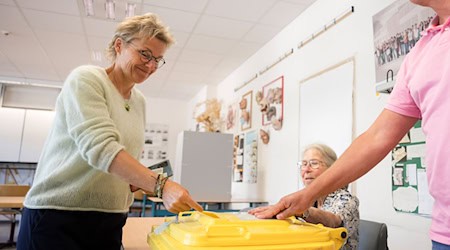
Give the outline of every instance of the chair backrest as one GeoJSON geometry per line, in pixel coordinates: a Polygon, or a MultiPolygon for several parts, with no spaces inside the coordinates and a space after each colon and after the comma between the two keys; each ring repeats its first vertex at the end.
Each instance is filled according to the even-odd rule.
{"type": "Polygon", "coordinates": [[[135,191],[134,194],[134,199],[137,200],[143,200],[144,194],[145,193],[141,190],[137,190],[139,191],[135,191]]]}
{"type": "Polygon", "coordinates": [[[360,220],[359,227],[359,240],[358,249],[363,250],[388,250],[387,239],[387,227],[385,223],[381,223],[373,221],[360,220]]]}
{"type": "Polygon", "coordinates": [[[24,185],[6,184],[0,184],[0,196],[25,196],[30,188],[30,186],[28,185],[24,185]]]}

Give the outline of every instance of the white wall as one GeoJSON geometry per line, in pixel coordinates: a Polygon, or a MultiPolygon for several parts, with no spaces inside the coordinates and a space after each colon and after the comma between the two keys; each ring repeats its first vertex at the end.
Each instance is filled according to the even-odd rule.
{"type": "Polygon", "coordinates": [[[208,92],[207,94],[208,87],[204,86],[196,95],[196,96],[189,101],[186,106],[187,108],[187,112],[185,115],[186,123],[187,125],[185,130],[194,131],[196,131],[196,126],[197,122],[195,120],[193,116],[194,111],[195,112],[197,104],[205,101],[208,97],[208,92]]]}
{"type": "MultiPolygon", "coordinates": [[[[298,175],[295,164],[299,157],[298,141],[299,81],[319,71],[350,57],[355,57],[355,106],[354,127],[356,136],[365,131],[383,109],[388,96],[376,96],[375,91],[375,74],[373,52],[372,16],[393,2],[394,0],[358,1],[319,0],[295,20],[239,68],[225,79],[217,88],[217,97],[226,103],[250,90],[257,91],[263,86],[281,75],[285,76],[284,103],[284,125],[281,131],[272,132],[269,145],[259,144],[258,161],[258,184],[233,183],[232,196],[265,198],[271,203],[277,202],[282,196],[297,190],[298,175]],[[354,13],[302,48],[297,50],[297,45],[349,8],[355,6],[354,13]],[[295,53],[235,93],[233,89],[273,62],[292,47],[295,53]]],[[[356,193],[360,200],[360,212],[361,218],[387,223],[389,236],[388,240],[390,249],[430,249],[431,245],[428,234],[430,219],[415,215],[396,213],[392,206],[391,173],[389,156],[385,158],[379,165],[356,183],[356,193]]],[[[260,129],[261,115],[254,103],[252,129],[260,129]]]]}

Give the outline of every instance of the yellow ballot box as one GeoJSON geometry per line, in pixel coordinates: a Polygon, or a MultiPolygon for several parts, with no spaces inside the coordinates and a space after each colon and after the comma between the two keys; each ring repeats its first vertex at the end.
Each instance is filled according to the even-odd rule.
{"type": "Polygon", "coordinates": [[[176,216],[166,218],[166,222],[159,226],[155,226],[148,235],[147,241],[152,250],[189,250],[193,249],[202,250],[222,250],[226,249],[235,250],[252,250],[299,249],[303,250],[308,249],[314,249],[329,250],[340,249],[347,239],[347,232],[345,228],[329,228],[320,224],[316,225],[297,220],[293,217],[285,220],[269,219],[262,220],[246,213],[219,213],[190,211],[181,213],[176,216]]]}

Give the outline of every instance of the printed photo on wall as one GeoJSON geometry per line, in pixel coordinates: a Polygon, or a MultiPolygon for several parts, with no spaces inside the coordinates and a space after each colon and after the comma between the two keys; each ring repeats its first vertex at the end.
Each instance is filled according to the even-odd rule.
{"type": "Polygon", "coordinates": [[[243,131],[251,128],[252,124],[251,122],[252,116],[252,91],[250,91],[245,94],[242,97],[239,103],[239,118],[241,127],[241,131],[243,131]]]}
{"type": "Polygon", "coordinates": [[[258,159],[257,161],[258,141],[258,134],[256,130],[252,130],[254,131],[250,131],[245,134],[244,147],[244,155],[243,178],[243,182],[248,183],[257,183],[257,167],[258,159]]]}
{"type": "Polygon", "coordinates": [[[435,14],[431,8],[424,8],[414,4],[407,0],[397,0],[387,7],[373,16],[374,48],[374,55],[376,74],[376,83],[381,84],[391,80],[397,73],[404,58],[414,46],[420,38],[430,23],[435,14]],[[389,70],[393,70],[392,75],[388,75],[389,70]]]}
{"type": "Polygon", "coordinates": [[[284,78],[285,77],[281,76],[269,83],[264,86],[260,95],[261,98],[257,98],[257,101],[260,107],[260,111],[262,112],[262,126],[271,125],[276,130],[280,130],[282,126],[284,109],[283,104],[284,78]]]}
{"type": "Polygon", "coordinates": [[[151,165],[164,160],[168,159],[168,149],[169,127],[167,124],[147,123],[145,129],[144,134],[145,138],[144,145],[142,150],[140,162],[146,165],[151,165]]]}
{"type": "Polygon", "coordinates": [[[233,181],[236,182],[242,182],[243,178],[243,168],[244,160],[243,162],[244,156],[244,134],[239,134],[234,136],[234,140],[233,161],[233,181]]]}

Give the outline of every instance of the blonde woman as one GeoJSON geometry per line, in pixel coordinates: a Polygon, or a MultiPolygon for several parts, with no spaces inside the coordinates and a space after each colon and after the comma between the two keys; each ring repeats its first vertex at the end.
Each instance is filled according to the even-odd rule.
{"type": "Polygon", "coordinates": [[[164,54],[173,42],[172,35],[155,14],[147,14],[127,19],[118,25],[108,49],[113,64],[107,68],[89,65],[80,66],[72,71],[67,78],[56,104],[54,123],[48,137],[38,164],[33,184],[24,201],[24,208],[18,240],[17,250],[40,249],[110,249],[121,249],[122,228],[125,224],[129,208],[133,201],[133,191],[143,189],[163,199],[165,205],[168,210],[175,213],[191,209],[202,210],[201,206],[193,200],[185,188],[149,170],[138,162],[144,142],[144,133],[146,106],[144,95],[134,86],[143,82],[165,64],[164,54]]]}

